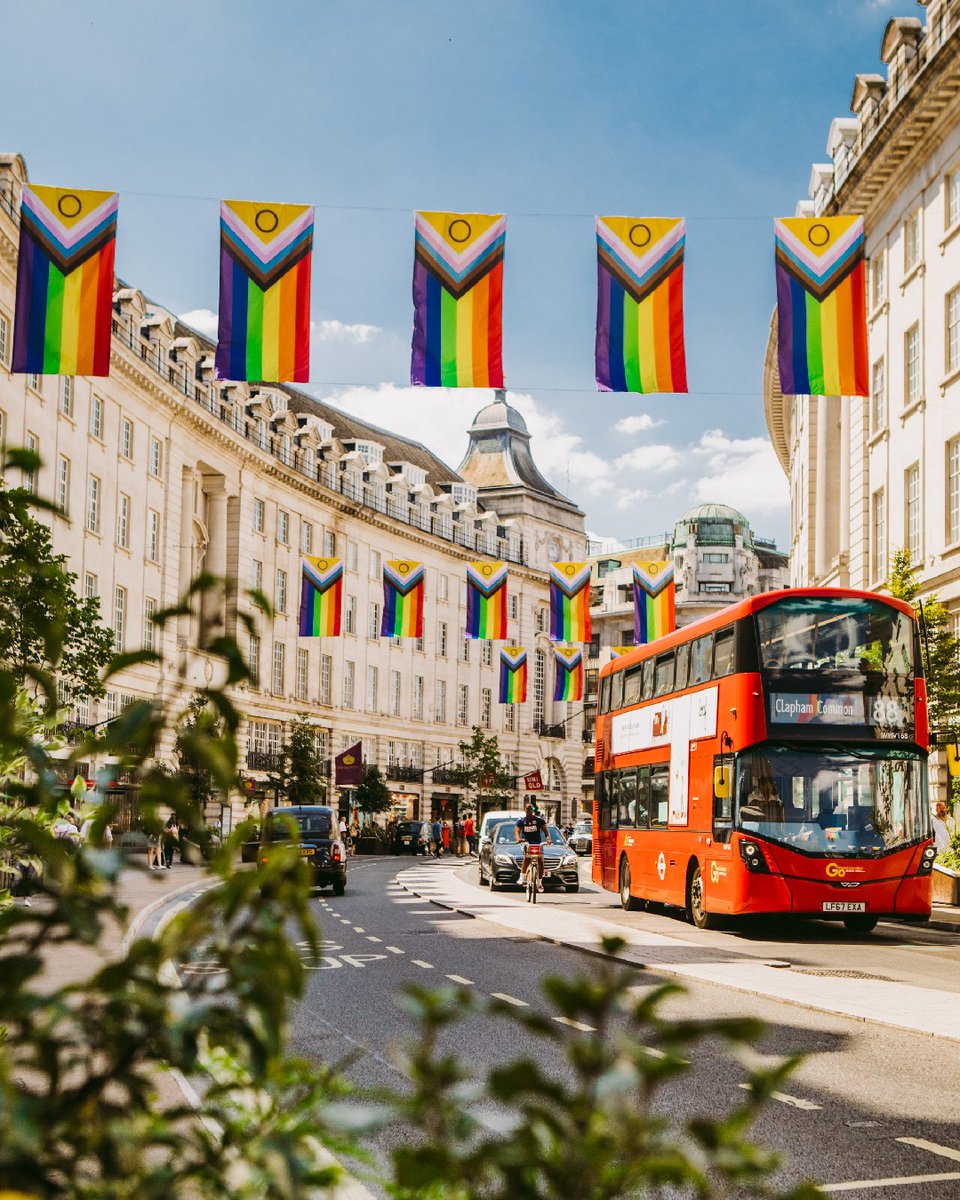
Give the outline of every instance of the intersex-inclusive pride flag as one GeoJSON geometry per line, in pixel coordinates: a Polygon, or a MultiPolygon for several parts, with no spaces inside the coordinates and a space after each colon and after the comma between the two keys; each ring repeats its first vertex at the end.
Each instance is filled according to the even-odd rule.
{"type": "Polygon", "coordinates": [[[299,632],[300,637],[323,636],[339,636],[341,632],[343,565],[342,559],[305,556],[302,563],[302,581],[299,632]]]}
{"type": "Polygon", "coordinates": [[[549,565],[550,595],[550,637],[555,642],[585,642],[591,640],[591,627],[589,599],[591,564],[582,562],[556,562],[549,565]]]}
{"type": "Polygon", "coordinates": [[[221,250],[219,328],[215,365],[216,378],[242,381],[307,382],[309,378],[310,338],[310,289],[314,209],[311,205],[273,204],[223,200],[220,210],[221,250]]]}
{"type": "Polygon", "coordinates": [[[424,588],[425,570],[423,563],[406,560],[392,560],[385,562],[383,569],[384,600],[381,625],[381,637],[421,637],[423,633],[424,588]]]}
{"type": "Polygon", "coordinates": [[[467,581],[467,609],[466,634],[467,638],[497,640],[505,639],[507,635],[507,590],[508,568],[505,562],[468,562],[466,571],[467,581]]]}
{"type": "Polygon", "coordinates": [[[600,390],[645,393],[675,393],[687,391],[683,314],[683,265],[685,241],[685,219],[679,218],[610,217],[596,218],[598,257],[598,305],[596,339],[596,380],[600,390]]]}
{"type": "Polygon", "coordinates": [[[676,626],[675,603],[674,568],[670,562],[635,562],[633,568],[635,641],[637,645],[648,643],[673,631],[676,626]]]}
{"type": "Polygon", "coordinates": [[[520,647],[506,646],[501,648],[500,657],[500,677],[499,702],[503,704],[524,703],[527,697],[528,663],[526,650],[520,647]]]}
{"type": "Polygon", "coordinates": [[[619,657],[629,653],[636,647],[632,646],[619,645],[609,647],[611,661],[619,657]]]}
{"type": "Polygon", "coordinates": [[[788,218],[775,221],[779,375],[782,394],[869,396],[863,217],[844,216],[824,218],[788,218]]]}
{"type": "Polygon", "coordinates": [[[112,304],[118,204],[118,193],[24,185],[22,190],[20,235],[12,370],[18,373],[105,376],[109,374],[112,304]]]}
{"type": "Polygon", "coordinates": [[[580,701],[583,697],[583,684],[584,680],[582,647],[555,647],[554,652],[555,672],[554,701],[580,701]]]}
{"type": "Polygon", "coordinates": [[[506,219],[503,214],[459,213],[420,211],[415,213],[415,257],[413,291],[415,309],[410,382],[415,385],[457,387],[502,387],[502,285],[506,219]]]}

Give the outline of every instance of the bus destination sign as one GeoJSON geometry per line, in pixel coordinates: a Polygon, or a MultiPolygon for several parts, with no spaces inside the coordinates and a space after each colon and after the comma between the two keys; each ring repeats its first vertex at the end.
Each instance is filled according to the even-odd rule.
{"type": "Polygon", "coordinates": [[[771,692],[770,697],[770,718],[772,723],[798,725],[871,726],[876,737],[887,739],[908,739],[912,725],[912,707],[902,698],[880,697],[865,697],[863,693],[801,693],[771,692]]]}

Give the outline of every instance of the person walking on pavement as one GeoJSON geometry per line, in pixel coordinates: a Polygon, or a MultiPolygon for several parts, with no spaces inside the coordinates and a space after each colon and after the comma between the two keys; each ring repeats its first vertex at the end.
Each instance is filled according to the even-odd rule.
{"type": "Polygon", "coordinates": [[[433,823],[431,833],[433,845],[433,856],[439,859],[443,846],[441,821],[437,819],[433,823]]]}
{"type": "Polygon", "coordinates": [[[465,824],[463,818],[459,818],[456,823],[455,830],[456,857],[460,858],[464,857],[466,853],[466,845],[464,828],[465,824]]]}
{"type": "Polygon", "coordinates": [[[475,826],[472,814],[468,813],[464,820],[464,836],[468,855],[473,855],[475,852],[475,826]]]}

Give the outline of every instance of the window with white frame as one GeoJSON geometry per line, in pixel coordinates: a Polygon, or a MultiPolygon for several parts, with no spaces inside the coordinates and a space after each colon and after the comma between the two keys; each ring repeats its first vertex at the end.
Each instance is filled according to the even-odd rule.
{"type": "Polygon", "coordinates": [[[38,373],[28,373],[26,379],[27,387],[36,392],[41,392],[41,375],[38,373]]]}
{"type": "Polygon", "coordinates": [[[7,366],[7,361],[9,342],[9,324],[6,316],[0,315],[0,365],[7,366]]]}
{"type": "Polygon", "coordinates": [[[143,645],[144,649],[152,651],[155,646],[155,639],[156,627],[154,623],[154,619],[157,608],[157,602],[155,598],[151,597],[146,597],[144,603],[144,616],[143,645]]]}
{"type": "MultiPolygon", "coordinates": [[[[25,449],[30,452],[36,455],[40,454],[39,443],[39,439],[35,433],[27,432],[25,439],[25,449]]],[[[35,490],[36,480],[36,470],[31,469],[23,471],[23,477],[24,487],[31,492],[35,490]]]]}
{"type": "Polygon", "coordinates": [[[347,570],[355,573],[358,569],[358,547],[356,542],[348,540],[347,545],[347,559],[346,566],[347,570]]]}
{"type": "Polygon", "coordinates": [[[885,260],[883,251],[879,251],[871,261],[871,300],[873,308],[877,308],[886,298],[886,283],[885,260]]]}
{"type": "Polygon", "coordinates": [[[464,663],[469,663],[470,659],[470,639],[465,637],[461,639],[460,652],[460,661],[464,663]]]}
{"type": "Polygon", "coordinates": [[[59,455],[57,467],[56,500],[59,511],[65,516],[69,515],[70,469],[70,460],[63,455],[59,455]]]}
{"type": "Polygon", "coordinates": [[[871,500],[871,579],[876,582],[882,581],[886,574],[886,527],[885,494],[882,488],[873,493],[871,500]]]}
{"type": "Polygon", "coordinates": [[[422,769],[423,763],[423,748],[421,743],[412,743],[410,746],[410,765],[417,770],[422,769]]]}
{"type": "Polygon", "coordinates": [[[438,626],[438,634],[437,653],[439,658],[447,658],[447,624],[441,621],[438,626]]]}
{"type": "Polygon", "coordinates": [[[920,343],[920,333],[918,324],[914,324],[904,335],[904,365],[905,375],[904,386],[905,404],[909,406],[919,401],[921,396],[920,343]]]}
{"type": "Polygon", "coordinates": [[[258,635],[252,634],[249,636],[248,649],[248,657],[247,664],[252,687],[258,687],[260,676],[260,653],[261,641],[258,635]]]}
{"type": "Polygon", "coordinates": [[[414,639],[414,647],[417,652],[422,653],[424,652],[425,646],[424,638],[422,635],[414,639]]]}
{"type": "Polygon", "coordinates": [[[382,569],[382,561],[380,552],[370,548],[369,555],[369,574],[371,579],[377,581],[381,581],[382,569]]]}
{"type": "Polygon", "coordinates": [[[248,736],[248,744],[253,752],[263,754],[280,754],[282,738],[282,727],[279,722],[261,721],[251,721],[248,736]]]}
{"type": "Polygon", "coordinates": [[[446,681],[441,679],[436,681],[435,694],[435,721],[438,723],[446,723],[447,688],[446,681]]]}
{"type": "Polygon", "coordinates": [[[117,527],[116,541],[120,547],[129,548],[130,544],[130,497],[121,493],[118,498],[117,527]]]}
{"type": "Polygon", "coordinates": [[[148,513],[147,544],[147,559],[152,562],[159,562],[160,558],[160,513],[151,509],[148,513]]]}
{"type": "Polygon", "coordinates": [[[413,678],[412,695],[412,718],[416,720],[423,720],[424,693],[424,676],[415,675],[413,678]]]}
{"type": "Polygon", "coordinates": [[[368,607],[368,626],[367,637],[374,639],[380,636],[381,604],[375,601],[370,601],[368,607]]]}
{"type": "Polygon", "coordinates": [[[368,665],[366,673],[366,710],[373,713],[377,712],[378,706],[378,686],[379,672],[376,666],[368,665]]]}
{"type": "Polygon", "coordinates": [[[283,510],[278,510],[277,517],[277,540],[284,545],[289,543],[289,514],[283,510]]]}
{"type": "Polygon", "coordinates": [[[518,617],[518,596],[515,594],[508,594],[508,618],[516,620],[518,617]]]}
{"type": "Polygon", "coordinates": [[[282,569],[277,569],[276,574],[275,601],[275,608],[277,613],[282,614],[286,614],[287,598],[287,572],[282,569]]]}
{"type": "Polygon", "coordinates": [[[133,451],[133,424],[131,420],[125,416],[121,415],[120,421],[119,438],[119,453],[121,457],[128,459],[132,459],[133,451]]]}
{"type": "Polygon", "coordinates": [[[502,705],[504,714],[504,730],[508,732],[515,732],[515,710],[516,706],[513,704],[502,705]]]}
{"type": "Polygon", "coordinates": [[[885,428],[887,423],[887,408],[885,370],[885,360],[882,356],[873,363],[871,383],[871,422],[872,432],[876,433],[885,428]]]}
{"type": "Polygon", "coordinates": [[[438,579],[438,600],[447,602],[449,593],[449,579],[446,574],[440,573],[438,579]]]}
{"type": "Polygon", "coordinates": [[[60,377],[59,409],[61,414],[69,418],[73,418],[74,400],[74,382],[71,376],[64,375],[60,377]]]}
{"type": "Polygon", "coordinates": [[[98,578],[96,574],[87,571],[84,576],[84,599],[95,598],[99,596],[98,578]]]}
{"type": "Polygon", "coordinates": [[[115,719],[118,715],[120,694],[116,691],[107,691],[104,697],[104,714],[105,720],[110,721],[115,719]]]}
{"type": "Polygon", "coordinates": [[[116,652],[122,652],[125,641],[125,624],[127,593],[126,588],[116,585],[114,595],[113,630],[114,634],[114,648],[116,652]]]}
{"type": "Polygon", "coordinates": [[[946,343],[945,347],[946,371],[950,373],[960,370],[960,285],[951,290],[945,298],[945,307],[946,343]]]}
{"type": "Polygon", "coordinates": [[[349,659],[344,662],[343,683],[343,707],[347,709],[353,709],[355,705],[355,663],[349,659]]]}
{"type": "Polygon", "coordinates": [[[486,639],[482,644],[482,664],[488,667],[492,665],[493,661],[493,643],[486,639]]]}
{"type": "Polygon", "coordinates": [[[945,183],[945,227],[951,230],[960,220],[960,171],[953,171],[946,176],[945,183]]]}
{"type": "Polygon", "coordinates": [[[161,440],[151,435],[150,441],[149,460],[149,471],[151,475],[158,478],[162,476],[163,456],[163,448],[161,440]]]}
{"type": "Polygon", "coordinates": [[[104,403],[101,397],[94,393],[91,397],[89,431],[91,436],[101,441],[103,436],[104,403]]]}
{"type": "Polygon", "coordinates": [[[400,717],[401,703],[401,673],[397,670],[391,670],[390,675],[390,696],[389,707],[390,715],[396,717],[400,717]]]}
{"type": "Polygon", "coordinates": [[[333,659],[331,655],[323,654],[321,658],[320,681],[320,703],[328,705],[332,703],[332,687],[333,659]]]}
{"type": "Polygon", "coordinates": [[[469,696],[469,688],[467,684],[459,684],[458,689],[457,724],[460,726],[466,726],[468,722],[469,696]]]}
{"type": "Polygon", "coordinates": [[[305,702],[308,698],[309,664],[309,651],[304,648],[297,648],[296,684],[296,698],[305,702]]]}
{"type": "Polygon", "coordinates": [[[921,510],[920,469],[919,464],[915,463],[908,467],[904,474],[905,524],[905,544],[913,563],[917,563],[921,554],[921,510]]]}
{"type": "Polygon", "coordinates": [[[95,533],[99,533],[100,529],[101,499],[101,482],[98,477],[91,475],[88,479],[86,523],[86,530],[95,533]]]}
{"type": "Polygon", "coordinates": [[[255,498],[253,504],[253,530],[262,534],[265,530],[265,502],[261,499],[255,498]]]}
{"type": "Polygon", "coordinates": [[[918,209],[906,217],[903,227],[904,245],[904,267],[905,273],[909,273],[919,264],[921,255],[920,214],[918,209]]]}
{"type": "Polygon", "coordinates": [[[490,688],[481,688],[481,710],[480,717],[481,725],[486,729],[490,729],[492,720],[492,692],[490,688]]]}
{"type": "Polygon", "coordinates": [[[308,555],[313,553],[313,527],[311,523],[301,520],[301,552],[308,555]]]}
{"type": "Polygon", "coordinates": [[[263,587],[263,563],[259,560],[252,560],[251,588],[262,593],[263,587]]]}
{"type": "Polygon", "coordinates": [[[547,608],[544,606],[538,606],[535,613],[535,627],[537,632],[545,632],[547,624],[547,608]]]}
{"type": "Polygon", "coordinates": [[[348,634],[356,634],[356,616],[357,604],[356,597],[348,593],[345,598],[343,619],[344,625],[344,631],[348,634]]]}
{"type": "Polygon", "coordinates": [[[947,494],[946,498],[947,520],[947,542],[952,545],[960,541],[960,436],[949,442],[947,446],[947,494]]]}
{"type": "Polygon", "coordinates": [[[534,721],[535,730],[539,730],[544,718],[545,682],[545,656],[542,650],[537,649],[534,658],[534,677],[533,681],[534,721]]]}
{"type": "Polygon", "coordinates": [[[276,695],[282,695],[284,691],[285,653],[284,643],[280,641],[275,641],[273,647],[272,693],[276,695]]]}
{"type": "Polygon", "coordinates": [[[336,553],[336,536],[334,532],[326,529],[323,534],[323,554],[327,557],[333,557],[336,553]]]}

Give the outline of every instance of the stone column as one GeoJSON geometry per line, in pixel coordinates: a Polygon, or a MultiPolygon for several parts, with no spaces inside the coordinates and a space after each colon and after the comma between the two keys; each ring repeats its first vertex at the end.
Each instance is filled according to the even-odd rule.
{"type": "MultiPolygon", "coordinates": [[[[227,496],[223,476],[203,476],[203,493],[205,501],[205,523],[207,530],[208,541],[204,564],[204,571],[221,579],[225,578],[227,565],[227,496]]],[[[208,636],[212,625],[222,632],[224,628],[224,589],[222,584],[204,594],[202,610],[208,636]]]]}
{"type": "Polygon", "coordinates": [[[828,449],[829,431],[827,425],[827,406],[825,397],[810,398],[811,422],[816,431],[816,466],[814,532],[814,564],[815,582],[819,584],[826,574],[829,567],[827,556],[827,535],[828,523],[827,498],[828,449]]]}

